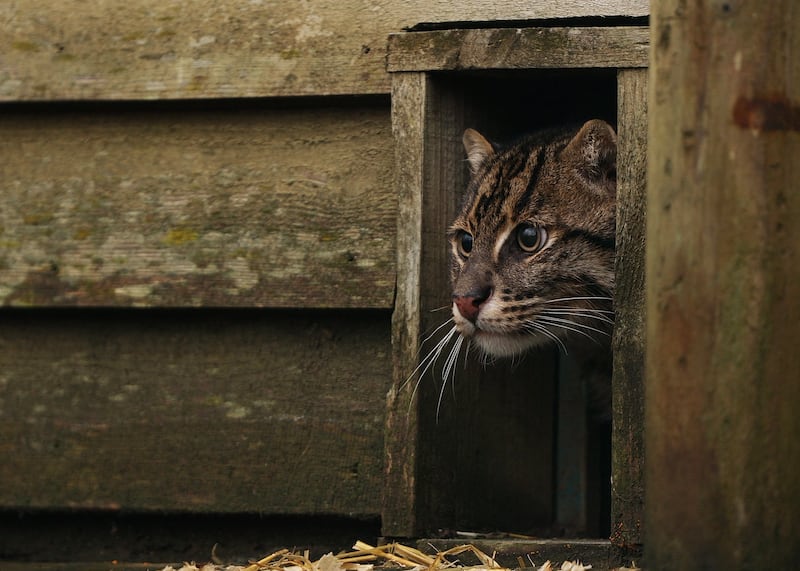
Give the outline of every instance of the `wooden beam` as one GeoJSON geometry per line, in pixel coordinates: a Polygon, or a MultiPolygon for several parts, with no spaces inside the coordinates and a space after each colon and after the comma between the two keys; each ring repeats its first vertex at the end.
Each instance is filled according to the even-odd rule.
{"type": "Polygon", "coordinates": [[[6,2],[0,5],[2,68],[0,72],[0,100],[151,99],[180,99],[390,93],[390,81],[385,69],[386,37],[421,22],[451,23],[617,16],[647,16],[649,9],[647,0],[605,0],[596,2],[545,0],[533,3],[521,0],[500,0],[490,3],[475,1],[455,3],[379,0],[363,3],[352,0],[315,0],[308,2],[285,2],[278,0],[231,0],[221,3],[214,0],[137,0],[124,3],[87,3],[80,0],[66,0],[56,3],[31,0],[24,2],[6,2]]]}
{"type": "Polygon", "coordinates": [[[646,557],[648,569],[776,569],[796,566],[800,533],[800,381],[800,194],[797,190],[800,168],[800,5],[792,0],[756,4],[732,2],[667,0],[654,4],[648,178],[647,326],[646,557]]]}
{"type": "Polygon", "coordinates": [[[463,29],[395,34],[389,36],[388,71],[420,71],[558,68],[647,67],[649,36],[647,27],[573,28],[541,28],[463,29]]]}

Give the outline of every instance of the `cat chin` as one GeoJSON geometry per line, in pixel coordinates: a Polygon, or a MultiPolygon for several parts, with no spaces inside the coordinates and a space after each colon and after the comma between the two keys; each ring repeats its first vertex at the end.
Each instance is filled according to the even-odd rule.
{"type": "Polygon", "coordinates": [[[494,357],[512,357],[517,356],[533,348],[542,346],[548,344],[549,340],[538,335],[524,334],[525,335],[502,334],[492,333],[480,331],[476,331],[470,339],[484,352],[494,357]]]}

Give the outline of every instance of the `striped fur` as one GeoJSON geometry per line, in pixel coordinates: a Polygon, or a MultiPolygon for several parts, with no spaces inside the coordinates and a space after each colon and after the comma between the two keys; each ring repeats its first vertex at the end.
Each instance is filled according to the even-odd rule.
{"type": "Polygon", "coordinates": [[[472,173],[460,212],[449,230],[454,323],[459,334],[491,356],[511,356],[543,343],[554,343],[565,349],[577,341],[590,339],[599,343],[610,357],[608,341],[613,323],[613,313],[616,170],[616,136],[609,124],[593,119],[579,128],[546,131],[531,136],[506,149],[498,151],[473,129],[465,132],[464,143],[472,173]]]}

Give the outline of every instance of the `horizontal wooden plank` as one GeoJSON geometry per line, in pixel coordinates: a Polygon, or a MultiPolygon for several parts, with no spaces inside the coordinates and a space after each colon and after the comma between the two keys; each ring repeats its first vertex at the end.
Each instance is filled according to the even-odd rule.
{"type": "Polygon", "coordinates": [[[381,0],[316,0],[300,2],[273,0],[231,0],[221,3],[214,0],[138,0],[122,3],[90,2],[67,0],[58,3],[31,0],[0,3],[4,34],[0,35],[0,100],[113,99],[155,99],[389,93],[390,85],[385,69],[386,36],[421,22],[480,22],[602,16],[647,16],[648,0],[606,0],[588,3],[578,0],[550,0],[535,2],[508,0],[487,3],[475,0],[457,3],[381,0]]]}
{"type": "Polygon", "coordinates": [[[129,569],[140,571],[158,571],[170,564],[179,570],[185,561],[209,562],[213,552],[217,561],[244,564],[284,548],[293,547],[299,552],[308,550],[314,560],[329,552],[338,553],[352,548],[354,538],[374,538],[380,534],[379,517],[361,518],[338,516],[296,516],[253,514],[141,513],[67,510],[62,512],[42,511],[0,512],[0,549],[3,554],[2,571],[123,571],[129,569]]]}
{"type": "Polygon", "coordinates": [[[39,107],[0,115],[0,169],[0,304],[38,306],[178,306],[363,307],[392,307],[395,274],[396,201],[392,189],[392,150],[389,110],[381,103],[352,107],[269,108],[262,106],[183,109],[174,105],[128,109],[118,104],[105,108],[48,112],[39,107]]]}
{"type": "Polygon", "coordinates": [[[390,72],[411,71],[552,68],[634,68],[648,66],[649,34],[647,27],[610,27],[606,28],[512,28],[448,30],[392,34],[389,40],[387,67],[390,72]]]}
{"type": "Polygon", "coordinates": [[[299,312],[208,310],[182,311],[6,311],[0,321],[0,416],[0,508],[73,508],[279,514],[379,514],[382,488],[384,403],[390,377],[389,312],[299,312]]]}

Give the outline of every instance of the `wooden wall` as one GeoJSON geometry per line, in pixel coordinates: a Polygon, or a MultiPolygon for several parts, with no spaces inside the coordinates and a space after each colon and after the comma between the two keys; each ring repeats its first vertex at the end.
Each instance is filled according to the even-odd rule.
{"type": "Polygon", "coordinates": [[[390,308],[393,296],[395,203],[391,189],[391,147],[389,119],[380,100],[356,106],[331,103],[288,108],[268,103],[129,105],[15,106],[0,117],[0,153],[4,158],[0,218],[3,230],[1,303],[16,306],[225,306],[390,308]]]}

